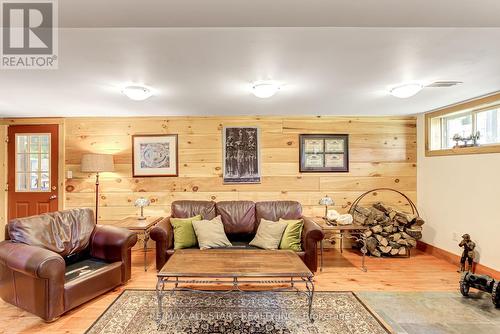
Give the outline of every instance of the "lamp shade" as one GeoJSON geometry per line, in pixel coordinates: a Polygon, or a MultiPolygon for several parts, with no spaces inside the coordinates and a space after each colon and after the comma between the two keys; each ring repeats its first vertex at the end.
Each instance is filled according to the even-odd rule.
{"type": "Polygon", "coordinates": [[[139,198],[135,200],[134,206],[139,207],[144,207],[149,206],[151,202],[150,201],[149,199],[142,197],[139,198]]]}
{"type": "Polygon", "coordinates": [[[98,173],[99,172],[110,172],[114,171],[114,165],[113,156],[108,154],[83,154],[81,161],[81,171],[84,172],[98,173]]]}
{"type": "Polygon", "coordinates": [[[326,195],[326,196],[320,199],[319,204],[322,205],[334,205],[334,203],[333,199],[326,195]]]}

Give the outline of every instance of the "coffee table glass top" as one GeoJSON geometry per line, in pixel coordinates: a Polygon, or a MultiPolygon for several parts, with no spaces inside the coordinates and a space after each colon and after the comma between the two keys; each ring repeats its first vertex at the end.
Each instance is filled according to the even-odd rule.
{"type": "Polygon", "coordinates": [[[208,249],[210,250],[184,249],[186,250],[176,250],[164,266],[158,273],[158,277],[215,277],[219,278],[230,277],[313,277],[312,273],[295,252],[283,250],[278,251],[258,250],[208,249]]]}

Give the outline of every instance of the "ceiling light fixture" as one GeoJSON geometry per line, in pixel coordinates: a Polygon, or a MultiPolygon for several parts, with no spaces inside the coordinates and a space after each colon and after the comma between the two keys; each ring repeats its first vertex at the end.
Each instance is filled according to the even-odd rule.
{"type": "Polygon", "coordinates": [[[407,98],[411,97],[415,95],[423,89],[425,87],[420,83],[405,83],[407,84],[402,84],[394,87],[390,89],[389,93],[393,96],[400,98],[407,98]]]}
{"type": "Polygon", "coordinates": [[[137,101],[141,101],[145,100],[153,95],[153,93],[151,89],[147,87],[138,85],[131,85],[123,88],[121,92],[125,95],[132,100],[137,101]]]}
{"type": "Polygon", "coordinates": [[[277,83],[273,81],[257,81],[259,82],[254,82],[252,87],[252,91],[255,96],[259,98],[268,98],[273,96],[280,90],[281,86],[277,83]]]}

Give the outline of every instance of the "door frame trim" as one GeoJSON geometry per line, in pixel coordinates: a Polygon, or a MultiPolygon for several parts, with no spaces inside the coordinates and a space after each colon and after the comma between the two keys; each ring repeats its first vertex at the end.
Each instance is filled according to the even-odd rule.
{"type": "MultiPolygon", "coordinates": [[[[8,132],[8,126],[15,125],[38,125],[57,124],[59,129],[58,140],[59,147],[58,166],[58,210],[63,210],[64,206],[64,202],[65,166],[65,122],[64,118],[10,118],[6,119],[0,119],[0,125],[7,125],[6,136],[8,132]]],[[[5,181],[3,185],[0,185],[0,189],[5,189],[5,195],[6,210],[4,219],[7,224],[8,213],[7,178],[8,172],[6,167],[5,169],[5,181]]],[[[8,167],[8,161],[7,144],[6,140],[2,140],[1,146],[2,144],[5,149],[5,166],[8,167]]],[[[0,234],[3,234],[1,230],[0,234]]]]}

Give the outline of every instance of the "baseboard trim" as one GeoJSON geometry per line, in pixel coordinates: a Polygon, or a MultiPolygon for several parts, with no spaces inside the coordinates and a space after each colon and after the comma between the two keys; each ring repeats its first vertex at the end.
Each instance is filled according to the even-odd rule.
{"type": "MultiPolygon", "coordinates": [[[[460,263],[460,256],[457,255],[437,247],[426,243],[419,240],[417,244],[417,249],[421,251],[434,256],[452,264],[457,266],[458,270],[460,263]]],[[[482,265],[479,263],[474,263],[473,265],[474,273],[487,275],[491,276],[496,279],[500,279],[500,272],[492,268],[482,265]]]]}

